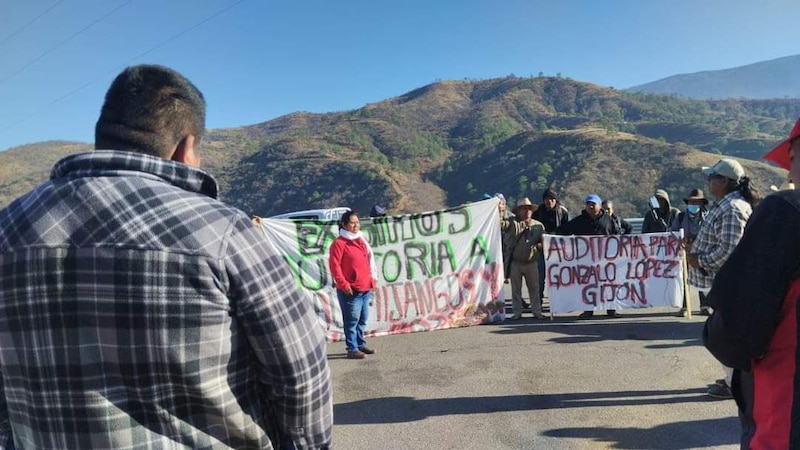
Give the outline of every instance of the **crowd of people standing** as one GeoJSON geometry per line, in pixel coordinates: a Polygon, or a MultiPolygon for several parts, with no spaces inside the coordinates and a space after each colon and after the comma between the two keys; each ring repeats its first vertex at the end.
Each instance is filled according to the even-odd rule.
{"type": "MultiPolygon", "coordinates": [[[[570,218],[569,211],[559,200],[559,193],[553,188],[548,188],[542,194],[542,203],[535,205],[527,197],[520,199],[515,207],[508,213],[505,197],[499,193],[494,195],[500,200],[499,210],[501,226],[505,276],[511,282],[513,313],[511,320],[520,320],[524,303],[521,292],[524,279],[528,291],[533,318],[542,318],[542,300],[544,296],[546,267],[542,245],[544,234],[576,235],[612,235],[631,234],[634,228],[629,222],[615,214],[613,199],[603,199],[597,194],[592,193],[585,197],[583,210],[577,216],[570,218]]],[[[644,217],[641,233],[653,233],[684,230],[684,246],[691,247],[707,213],[708,200],[704,198],[702,189],[694,189],[683,199],[686,209],[682,211],[671,205],[668,193],[662,189],[657,189],[652,199],[653,206],[644,217]]],[[[577,317],[584,320],[593,317],[593,311],[584,311],[577,317]]],[[[709,310],[704,304],[705,294],[701,285],[697,285],[703,302],[703,313],[709,310]]],[[[607,309],[607,316],[617,318],[622,316],[614,309],[607,309]]],[[[687,316],[686,308],[682,308],[678,315],[687,316]]],[[[484,198],[492,197],[485,193],[484,198]]]]}

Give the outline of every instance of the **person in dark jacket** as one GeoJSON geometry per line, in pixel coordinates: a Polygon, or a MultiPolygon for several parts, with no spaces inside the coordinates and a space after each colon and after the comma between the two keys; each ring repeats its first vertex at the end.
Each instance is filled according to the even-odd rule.
{"type": "MultiPolygon", "coordinates": [[[[569,221],[569,214],[567,208],[560,204],[557,191],[553,188],[549,188],[542,193],[542,202],[533,214],[533,218],[543,224],[545,228],[545,233],[550,234],[556,234],[558,229],[569,221]]],[[[540,302],[544,298],[546,263],[542,251],[538,265],[540,285],[540,302]]]]}
{"type": "MultiPolygon", "coordinates": [[[[716,275],[707,299],[714,311],[705,324],[703,335],[705,347],[723,364],[733,368],[732,392],[737,404],[742,427],[741,448],[762,448],[791,449],[800,448],[800,424],[796,412],[800,407],[798,365],[800,358],[800,342],[798,331],[800,319],[800,240],[797,233],[800,228],[800,190],[782,190],[764,198],[753,211],[741,240],[716,275]]],[[[763,157],[790,171],[790,180],[800,179],[800,120],[798,120],[788,138],[763,157]]]]}
{"type": "Polygon", "coordinates": [[[620,234],[631,234],[633,229],[632,225],[622,218],[614,214],[614,206],[613,201],[609,200],[603,200],[602,205],[603,208],[614,223],[618,230],[620,234]]]}
{"type": "Polygon", "coordinates": [[[569,215],[568,211],[559,201],[557,192],[552,188],[548,188],[542,195],[542,202],[535,211],[532,218],[544,224],[546,233],[555,234],[559,227],[569,221],[569,215]]]}
{"type": "Polygon", "coordinates": [[[659,207],[651,210],[645,215],[642,228],[642,233],[658,233],[667,231],[676,216],[680,211],[676,208],[671,206],[668,193],[662,189],[657,189],[654,196],[658,200],[659,207]]]}
{"type": "MultiPolygon", "coordinates": [[[[619,230],[611,219],[602,208],[602,201],[598,195],[591,194],[585,198],[585,207],[581,214],[562,226],[559,230],[559,234],[564,235],[611,235],[620,234],[619,230]]],[[[585,311],[578,316],[579,319],[587,319],[593,317],[593,311],[585,311]]],[[[607,309],[607,315],[614,318],[623,317],[614,309],[607,309]]]]}

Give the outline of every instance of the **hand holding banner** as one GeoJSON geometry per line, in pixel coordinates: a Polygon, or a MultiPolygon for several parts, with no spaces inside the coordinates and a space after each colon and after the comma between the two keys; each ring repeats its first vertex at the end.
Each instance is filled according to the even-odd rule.
{"type": "Polygon", "coordinates": [[[680,307],[682,303],[683,279],[683,266],[681,262],[681,238],[678,232],[600,236],[565,236],[545,235],[544,242],[546,269],[546,282],[548,287],[551,313],[566,313],[576,311],[659,307],[680,307]]]}

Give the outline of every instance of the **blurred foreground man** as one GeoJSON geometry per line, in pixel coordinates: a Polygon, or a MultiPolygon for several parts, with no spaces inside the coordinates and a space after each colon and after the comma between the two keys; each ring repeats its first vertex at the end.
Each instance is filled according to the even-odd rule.
{"type": "MultiPolygon", "coordinates": [[[[800,449],[800,374],[797,369],[800,358],[799,332],[800,311],[800,233],[800,191],[787,189],[766,196],[753,211],[742,238],[730,257],[717,274],[708,298],[714,311],[704,328],[704,344],[720,362],[735,369],[732,384],[733,395],[737,403],[742,426],[741,447],[745,449],[800,449]]],[[[790,171],[790,179],[795,180],[800,176],[800,120],[797,121],[789,138],[763,157],[790,171]]]]}
{"type": "Polygon", "coordinates": [[[95,151],[66,157],[52,168],[51,179],[0,211],[0,369],[3,375],[0,396],[0,447],[48,449],[217,448],[329,447],[332,437],[332,401],[324,338],[309,299],[300,293],[279,254],[244,213],[217,200],[217,181],[198,168],[206,105],[201,92],[179,73],[160,66],[137,66],[126,69],[112,82],[96,126],[95,151]]]}

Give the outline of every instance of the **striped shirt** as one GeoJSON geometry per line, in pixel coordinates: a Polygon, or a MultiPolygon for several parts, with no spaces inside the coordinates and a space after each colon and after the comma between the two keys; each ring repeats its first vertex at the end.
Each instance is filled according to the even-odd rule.
{"type": "Polygon", "coordinates": [[[294,441],[298,448],[328,447],[332,438],[332,398],[323,332],[309,299],[300,292],[277,250],[253,225],[246,214],[217,200],[217,183],[210,175],[186,165],[136,153],[97,151],[67,157],[54,166],[50,179],[0,212],[0,446],[37,449],[272,448],[271,440],[294,441]]]}
{"type": "Polygon", "coordinates": [[[689,284],[701,289],[710,288],[717,272],[732,253],[742,236],[747,222],[752,212],[752,207],[743,197],[739,191],[733,191],[712,205],[691,248],[690,253],[697,253],[701,269],[689,267],[688,274],[689,284]]]}

